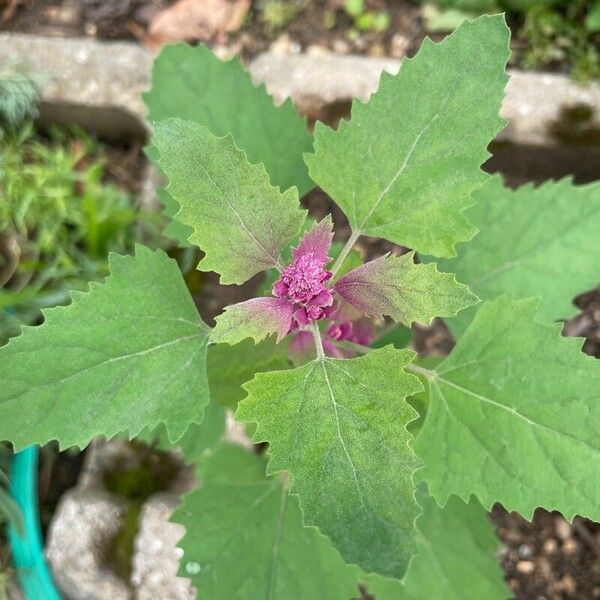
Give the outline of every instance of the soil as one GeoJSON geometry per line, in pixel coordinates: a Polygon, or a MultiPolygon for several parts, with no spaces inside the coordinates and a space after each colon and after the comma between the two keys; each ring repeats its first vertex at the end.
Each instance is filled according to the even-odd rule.
{"type": "Polygon", "coordinates": [[[565,521],[560,514],[537,509],[531,524],[516,513],[508,513],[498,505],[492,512],[492,518],[503,544],[500,554],[500,560],[507,574],[507,581],[516,598],[526,600],[556,600],[571,599],[590,600],[600,598],[600,525],[577,517],[572,525],[565,521]]]}
{"type": "MultiPolygon", "coordinates": [[[[304,0],[302,9],[284,25],[276,26],[265,15],[265,9],[270,0],[254,0],[242,27],[229,35],[224,44],[230,53],[239,53],[245,57],[250,57],[268,49],[272,43],[286,44],[291,51],[302,51],[315,46],[338,52],[400,57],[417,49],[424,34],[421,23],[419,7],[411,2],[388,0],[367,0],[366,7],[375,11],[384,11],[390,16],[390,26],[384,31],[359,31],[353,27],[352,18],[343,10],[344,0],[304,0]]],[[[5,5],[17,7],[4,18],[0,17],[0,30],[17,31],[41,35],[66,37],[83,36],[101,39],[145,40],[148,27],[153,17],[161,10],[173,4],[175,0],[4,0],[5,5]]],[[[223,45],[223,40],[213,40],[213,45],[223,45]]]]}

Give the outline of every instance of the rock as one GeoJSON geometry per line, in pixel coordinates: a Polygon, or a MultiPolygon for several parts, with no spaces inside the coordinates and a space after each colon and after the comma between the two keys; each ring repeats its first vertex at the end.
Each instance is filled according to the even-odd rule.
{"type": "Polygon", "coordinates": [[[528,558],[532,556],[533,552],[531,546],[530,546],[526,544],[521,544],[518,549],[518,553],[521,558],[528,558]]]}
{"type": "Polygon", "coordinates": [[[405,35],[399,33],[395,33],[392,38],[390,45],[390,50],[392,57],[397,58],[403,58],[408,50],[410,46],[411,42],[410,38],[405,35]]]}
{"type": "Polygon", "coordinates": [[[92,490],[74,489],[63,496],[55,515],[47,537],[46,557],[52,569],[55,581],[68,600],[128,600],[133,598],[133,592],[130,586],[104,566],[103,548],[106,541],[117,534],[127,507],[126,501],[105,492],[92,490]]]}
{"type": "Polygon", "coordinates": [[[554,538],[549,538],[544,542],[543,549],[544,553],[550,555],[555,553],[558,547],[558,543],[557,542],[554,538]]]}
{"type": "Polygon", "coordinates": [[[115,465],[136,464],[136,452],[126,442],[115,440],[111,442],[95,441],[88,452],[83,471],[77,486],[63,496],[51,524],[47,538],[46,555],[57,584],[68,600],[147,600],[161,598],[173,600],[190,600],[196,596],[189,580],[177,577],[178,563],[182,553],[176,546],[184,532],[182,527],[167,521],[180,500],[180,495],[192,487],[193,477],[191,470],[182,465],[168,491],[152,494],[141,508],[138,533],[135,539],[130,580],[126,581],[107,566],[106,555],[110,543],[120,531],[124,516],[131,505],[128,500],[105,490],[103,474],[114,469],[115,465]]]}
{"type": "Polygon", "coordinates": [[[568,538],[570,539],[565,540],[563,544],[563,550],[564,554],[569,555],[575,555],[578,551],[578,544],[576,540],[572,538],[568,538]]]}
{"type": "Polygon", "coordinates": [[[561,517],[557,517],[555,521],[555,528],[557,535],[563,542],[572,536],[572,528],[570,524],[565,520],[561,517]]]}
{"type": "MultiPolygon", "coordinates": [[[[93,129],[101,129],[104,135],[144,135],[143,119],[146,113],[141,96],[148,87],[153,54],[136,44],[123,42],[105,42],[83,39],[57,39],[14,33],[1,33],[0,38],[0,63],[5,68],[23,68],[43,78],[43,94],[42,115],[47,121],[75,123],[93,129]]],[[[596,155],[588,150],[600,141],[600,82],[593,82],[585,86],[576,84],[563,75],[512,71],[501,113],[509,125],[499,134],[499,141],[530,147],[571,147],[592,162],[596,155]]],[[[376,90],[382,71],[397,73],[401,62],[394,59],[325,54],[321,56],[298,54],[301,47],[283,34],[274,44],[275,52],[267,52],[257,57],[249,66],[254,82],[264,83],[279,103],[290,96],[302,107],[321,109],[324,105],[359,98],[364,101],[376,90]]],[[[404,54],[407,40],[394,36],[396,52],[404,54]]],[[[348,44],[341,40],[338,45],[340,52],[348,52],[348,44]]]]}
{"type": "Polygon", "coordinates": [[[320,56],[308,55],[284,56],[272,53],[265,53],[256,58],[249,67],[253,80],[257,83],[265,83],[268,91],[279,104],[290,96],[304,113],[312,114],[327,105],[344,100],[356,98],[366,101],[377,88],[380,76],[383,71],[398,73],[399,62],[388,59],[376,59],[364,57],[324,54],[320,56]]]}
{"type": "Polygon", "coordinates": [[[297,42],[292,40],[288,33],[282,33],[270,46],[270,51],[272,54],[286,56],[294,54],[298,54],[301,50],[301,45],[297,42]]]}
{"type": "Polygon", "coordinates": [[[136,591],[136,600],[178,599],[185,600],[195,598],[195,592],[189,579],[178,578],[177,574],[182,553],[177,544],[186,532],[182,525],[168,522],[169,518],[179,502],[179,498],[171,494],[157,494],[143,506],[140,518],[140,527],[135,542],[135,549],[131,582],[136,591]]]}
{"type": "Polygon", "coordinates": [[[532,561],[519,561],[516,566],[517,571],[524,574],[528,574],[528,575],[533,573],[535,569],[535,563],[532,561]]]}
{"type": "Polygon", "coordinates": [[[152,55],[138,45],[124,42],[101,42],[84,39],[60,39],[19,34],[1,33],[0,38],[0,63],[4,69],[14,68],[25,71],[41,81],[43,103],[40,108],[42,121],[49,123],[78,124],[94,132],[99,132],[108,138],[142,138],[145,134],[141,119],[146,111],[140,94],[148,87],[152,55]]]}

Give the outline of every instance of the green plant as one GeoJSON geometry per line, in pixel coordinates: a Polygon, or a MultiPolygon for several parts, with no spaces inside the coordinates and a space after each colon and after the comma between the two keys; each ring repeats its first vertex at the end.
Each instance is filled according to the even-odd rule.
{"type": "Polygon", "coordinates": [[[107,273],[106,257],[110,251],[132,250],[135,240],[148,239],[154,235],[159,222],[151,214],[136,207],[130,194],[104,181],[105,167],[98,144],[82,133],[73,137],[55,130],[49,140],[40,140],[34,135],[32,125],[28,124],[14,130],[9,130],[0,142],[0,263],[0,344],[18,331],[21,324],[35,323],[40,317],[41,308],[67,302],[70,289],[82,289],[87,281],[102,279],[107,273]]]}
{"type": "Polygon", "coordinates": [[[580,0],[575,2],[561,3],[555,6],[533,6],[526,12],[522,32],[526,42],[524,53],[524,65],[529,68],[542,68],[555,63],[567,63],[574,78],[583,81],[600,77],[600,54],[594,36],[593,4],[587,0],[580,0]],[[581,26],[583,21],[588,26],[581,26]]]}
{"type": "Polygon", "coordinates": [[[152,88],[145,98],[155,130],[149,152],[169,181],[162,196],[173,221],[172,234],[204,250],[198,269],[218,272],[222,284],[241,284],[265,270],[272,285],[256,297],[227,307],[211,328],[200,318],[174,260],[139,245],[134,256],[111,255],[109,278],[73,295],[71,305],[45,311],[45,324],[29,329],[0,350],[0,435],[20,446],[57,439],[62,447],[85,446],[94,435],[140,435],[161,427],[163,442],[188,447],[196,436],[204,441],[190,450],[203,486],[187,495],[172,520],[186,525],[181,572],[210,598],[348,599],[369,593],[376,598],[504,598],[509,595],[493,553],[498,545],[485,514],[497,501],[529,518],[538,506],[600,520],[600,482],[597,477],[600,364],[580,351],[580,341],[561,337],[556,320],[571,316],[571,296],[598,279],[597,260],[578,251],[596,239],[600,217],[598,185],[577,188],[567,181],[512,192],[481,170],[489,144],[504,124],[498,113],[505,88],[509,35],[501,16],[465,23],[438,45],[426,39],[416,57],[405,61],[397,76],[385,75],[369,103],[354,102],[351,119],[334,131],[318,123],[313,142],[289,102],[274,108],[263,87],[254,87],[238,61],[220,62],[205,49],[178,45],[165,48],[154,64],[152,88]],[[407,346],[407,325],[436,318],[444,317],[459,339],[449,356],[436,363],[421,361],[407,346]],[[297,186],[308,192],[312,181],[328,193],[348,218],[352,233],[345,244],[332,245],[333,223],[329,217],[313,223],[300,206],[297,186]],[[215,441],[214,401],[236,408],[236,419],[253,431],[256,453],[215,441]],[[361,236],[380,237],[414,251],[384,255],[364,264],[354,245],[361,236]]]}
{"type": "Polygon", "coordinates": [[[281,30],[298,16],[304,10],[305,4],[305,0],[265,0],[262,7],[262,19],[270,33],[273,34],[281,30]]]}
{"type": "Polygon", "coordinates": [[[39,94],[38,83],[36,79],[25,74],[13,71],[0,71],[0,125],[14,127],[21,123],[25,118],[32,117],[36,115],[39,94]]]}
{"type": "Polygon", "coordinates": [[[375,11],[366,9],[364,0],[346,0],[345,5],[345,12],[353,18],[355,28],[361,31],[386,31],[389,27],[391,23],[391,19],[389,13],[385,11],[375,11]]]}

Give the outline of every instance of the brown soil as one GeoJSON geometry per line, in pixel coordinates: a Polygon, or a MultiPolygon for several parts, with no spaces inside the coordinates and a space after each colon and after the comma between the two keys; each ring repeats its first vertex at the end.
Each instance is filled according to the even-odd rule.
{"type": "Polygon", "coordinates": [[[492,518],[504,545],[500,553],[500,560],[507,574],[507,581],[516,598],[524,600],[556,600],[571,599],[590,600],[600,598],[600,525],[577,517],[572,525],[565,521],[560,514],[537,509],[531,524],[516,513],[508,513],[498,505],[492,512],[492,518]]]}
{"type": "MultiPolygon", "coordinates": [[[[287,23],[276,26],[265,14],[269,0],[254,0],[242,27],[224,41],[228,50],[249,57],[267,49],[277,40],[293,51],[301,51],[316,46],[342,53],[370,54],[376,56],[403,56],[416,50],[423,36],[419,7],[406,1],[383,0],[366,0],[366,8],[376,11],[384,11],[390,16],[390,26],[383,32],[359,31],[343,9],[343,0],[306,0],[297,3],[303,7],[287,23]]],[[[0,30],[19,31],[34,34],[65,37],[84,36],[101,39],[144,40],[150,22],[159,11],[173,4],[175,0],[16,0],[17,8],[4,22],[0,22],[0,30]]],[[[14,4],[15,0],[10,0],[9,5],[14,4]]]]}

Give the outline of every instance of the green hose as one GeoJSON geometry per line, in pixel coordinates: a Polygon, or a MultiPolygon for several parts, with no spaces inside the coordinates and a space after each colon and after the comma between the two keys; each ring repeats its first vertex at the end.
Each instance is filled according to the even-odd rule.
{"type": "Polygon", "coordinates": [[[61,596],[56,587],[44,556],[38,509],[37,486],[37,478],[38,446],[30,446],[22,451],[15,454],[12,460],[11,469],[11,495],[22,511],[24,528],[24,535],[20,536],[14,527],[9,526],[8,531],[13,560],[21,588],[27,600],[62,600],[61,596]]]}

